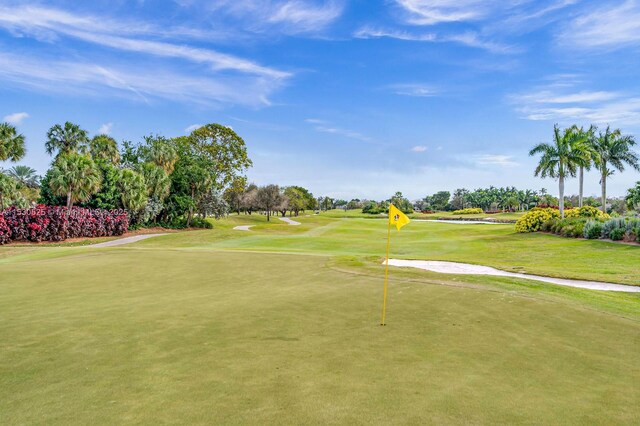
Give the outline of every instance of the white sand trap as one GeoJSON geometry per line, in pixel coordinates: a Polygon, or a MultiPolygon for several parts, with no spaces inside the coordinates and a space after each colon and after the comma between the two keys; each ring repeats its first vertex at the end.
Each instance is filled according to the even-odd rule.
{"type": "Polygon", "coordinates": [[[487,275],[520,278],[545,282],[560,285],[588,289],[595,290],[640,293],[640,286],[634,286],[600,282],[565,279],[518,273],[509,272],[496,269],[491,267],[461,263],[441,261],[405,260],[389,259],[389,265],[399,267],[410,267],[434,272],[447,274],[474,275],[487,275]]]}
{"type": "Polygon", "coordinates": [[[84,247],[98,248],[103,247],[109,247],[116,246],[133,243],[139,241],[150,238],[164,235],[168,235],[164,233],[159,234],[147,234],[132,236],[105,242],[101,243],[93,244],[84,247]]]}
{"type": "Polygon", "coordinates": [[[454,224],[467,225],[480,224],[501,225],[513,225],[513,223],[508,223],[491,221],[487,221],[457,220],[436,220],[418,219],[414,219],[411,221],[420,222],[428,222],[443,223],[454,224]]]}
{"type": "Polygon", "coordinates": [[[237,226],[233,228],[233,230],[242,231],[250,231],[250,228],[254,226],[255,225],[244,225],[242,226],[237,226]]]}
{"type": "Polygon", "coordinates": [[[285,217],[280,217],[279,220],[287,223],[290,225],[295,225],[293,226],[301,225],[301,223],[293,220],[289,218],[285,217]]]}

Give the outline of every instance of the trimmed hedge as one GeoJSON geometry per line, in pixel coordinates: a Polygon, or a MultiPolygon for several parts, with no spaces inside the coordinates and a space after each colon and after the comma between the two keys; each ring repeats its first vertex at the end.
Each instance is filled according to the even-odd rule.
{"type": "Polygon", "coordinates": [[[33,208],[21,209],[13,207],[4,210],[0,215],[0,245],[12,241],[30,241],[34,242],[49,241],[62,241],[68,238],[116,236],[124,234],[128,229],[128,217],[126,213],[121,211],[113,211],[72,207],[70,211],[65,207],[39,205],[33,208]],[[8,230],[8,239],[4,235],[2,222],[8,230]]]}
{"type": "Polygon", "coordinates": [[[459,215],[478,214],[482,214],[485,212],[480,208],[463,208],[465,209],[455,210],[451,213],[454,215],[459,215]]]}

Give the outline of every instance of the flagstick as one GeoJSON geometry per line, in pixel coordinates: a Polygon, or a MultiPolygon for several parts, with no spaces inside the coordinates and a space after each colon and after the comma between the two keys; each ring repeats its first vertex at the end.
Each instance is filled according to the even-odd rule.
{"type": "Polygon", "coordinates": [[[385,321],[386,311],[387,288],[388,282],[389,260],[390,242],[391,222],[389,219],[388,228],[388,237],[386,255],[386,260],[385,277],[384,281],[383,302],[382,312],[381,327],[386,325],[385,321]]]}

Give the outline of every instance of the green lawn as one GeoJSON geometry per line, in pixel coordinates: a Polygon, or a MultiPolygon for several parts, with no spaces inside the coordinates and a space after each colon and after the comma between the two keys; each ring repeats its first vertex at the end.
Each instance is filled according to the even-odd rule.
{"type": "MultiPolygon", "coordinates": [[[[215,222],[216,229],[172,234],[121,247],[98,249],[79,247],[0,247],[0,424],[330,424],[638,424],[640,420],[640,357],[640,296],[583,290],[513,279],[447,275],[392,268],[387,327],[379,327],[385,221],[301,216],[297,228],[253,214],[215,222]],[[255,224],[250,233],[231,230],[238,224],[255,224]]],[[[394,257],[456,260],[570,276],[637,284],[640,247],[562,239],[549,235],[516,235],[510,225],[450,225],[415,221],[392,237],[394,257]]]]}

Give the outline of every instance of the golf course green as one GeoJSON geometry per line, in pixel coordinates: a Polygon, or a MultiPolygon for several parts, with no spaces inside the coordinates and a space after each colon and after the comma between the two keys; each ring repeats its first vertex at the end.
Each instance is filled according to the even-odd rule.
{"type": "MultiPolygon", "coordinates": [[[[84,247],[79,242],[57,245],[19,245],[0,247],[0,424],[313,424],[640,424],[640,295],[579,289],[514,278],[448,275],[391,267],[386,327],[379,327],[387,227],[385,219],[343,218],[335,213],[297,216],[298,227],[259,215],[241,215],[214,222],[214,229],[171,233],[126,245],[103,248],[84,247]],[[251,225],[249,232],[232,229],[251,225]]],[[[640,246],[563,238],[540,233],[518,235],[511,225],[463,225],[415,221],[392,235],[391,252],[394,258],[456,261],[490,266],[509,271],[640,286],[640,246]]]]}

